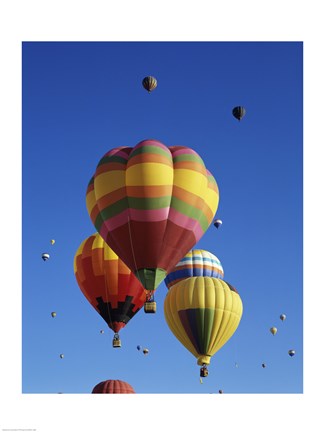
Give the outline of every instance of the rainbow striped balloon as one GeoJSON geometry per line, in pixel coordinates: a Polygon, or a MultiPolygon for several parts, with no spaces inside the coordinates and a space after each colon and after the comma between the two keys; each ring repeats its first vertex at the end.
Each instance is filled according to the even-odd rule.
{"type": "Polygon", "coordinates": [[[164,281],[169,289],[175,284],[182,280],[190,277],[201,276],[206,276],[214,278],[224,279],[224,273],[223,268],[220,261],[216,256],[209,252],[205,250],[199,249],[194,249],[184,256],[184,257],[166,277],[164,281]]]}
{"type": "Polygon", "coordinates": [[[88,186],[86,200],[89,215],[98,232],[107,243],[140,280],[146,290],[155,290],[167,274],[198,241],[212,222],[218,206],[219,198],[219,191],[215,180],[211,173],[207,170],[203,161],[195,151],[187,147],[179,146],[167,147],[162,142],[154,140],[143,140],[134,147],[119,147],[111,150],[99,161],[95,173],[88,186]]]}

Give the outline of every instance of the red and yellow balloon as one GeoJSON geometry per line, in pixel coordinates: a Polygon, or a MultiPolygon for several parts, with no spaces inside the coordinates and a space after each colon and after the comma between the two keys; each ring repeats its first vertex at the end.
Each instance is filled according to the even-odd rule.
{"type": "Polygon", "coordinates": [[[105,321],[110,328],[117,334],[133,317],[142,307],[146,299],[146,294],[142,285],[127,266],[105,242],[97,232],[84,240],[79,247],[74,258],[74,273],[79,286],[82,292],[89,302],[105,321]]]}

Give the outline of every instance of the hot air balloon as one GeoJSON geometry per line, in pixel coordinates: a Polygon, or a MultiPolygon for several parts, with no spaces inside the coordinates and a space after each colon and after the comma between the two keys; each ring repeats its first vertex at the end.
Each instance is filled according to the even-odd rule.
{"type": "Polygon", "coordinates": [[[266,366],[266,364],[264,363],[262,363],[262,368],[265,368],[266,366]]]}
{"type": "Polygon", "coordinates": [[[280,320],[284,321],[286,319],[286,315],[285,314],[281,314],[280,316],[280,320]]]}
{"type": "Polygon", "coordinates": [[[149,93],[154,90],[157,86],[157,81],[155,77],[151,76],[147,76],[142,80],[142,84],[143,86],[149,93]]]}
{"type": "Polygon", "coordinates": [[[104,241],[100,235],[97,233],[92,235],[82,242],[75,255],[74,260],[74,272],[79,286],[82,292],[87,299],[115,333],[112,346],[116,348],[121,346],[121,342],[118,333],[141,308],[146,300],[146,294],[144,289],[139,281],[122,261],[104,241]]]}
{"type": "Polygon", "coordinates": [[[63,359],[64,358],[64,354],[60,354],[60,358],[63,359]]]}
{"type": "Polygon", "coordinates": [[[222,224],[222,220],[219,219],[215,219],[214,222],[214,226],[218,229],[222,224]]]}
{"type": "Polygon", "coordinates": [[[106,242],[140,280],[146,290],[151,292],[149,298],[168,273],[200,239],[212,221],[218,206],[219,194],[215,179],[206,168],[204,162],[196,152],[188,147],[178,146],[168,147],[156,140],[143,140],[134,147],[120,147],[110,150],[99,162],[93,178],[89,182],[86,198],[88,213],[97,230],[106,242]]]}
{"type": "Polygon", "coordinates": [[[100,330],[100,334],[104,334],[104,330],[100,330]]]}
{"type": "Polygon", "coordinates": [[[223,394],[223,390],[220,389],[219,392],[219,394],[223,394]]]}
{"type": "Polygon", "coordinates": [[[166,277],[164,281],[168,289],[181,280],[185,279],[189,277],[198,276],[206,276],[218,278],[223,279],[224,275],[224,271],[220,261],[217,257],[210,252],[200,249],[193,249],[184,256],[174,268],[166,277]]]}
{"type": "Polygon", "coordinates": [[[144,350],[143,348],[143,354],[146,355],[150,352],[149,351],[146,347],[144,350]]]}
{"type": "Polygon", "coordinates": [[[42,259],[45,261],[47,261],[50,257],[51,256],[47,253],[43,253],[42,255],[42,259]]]}
{"type": "Polygon", "coordinates": [[[271,327],[270,330],[270,331],[274,336],[277,332],[277,328],[275,327],[271,327]]]}
{"type": "Polygon", "coordinates": [[[52,246],[53,245],[55,244],[55,240],[53,239],[50,241],[52,246]]]}
{"type": "Polygon", "coordinates": [[[289,350],[288,353],[290,357],[291,355],[291,357],[295,355],[295,350],[289,350]]]}
{"type": "Polygon", "coordinates": [[[139,351],[141,350],[141,346],[139,344],[137,347],[138,352],[139,351]]]}
{"type": "Polygon", "coordinates": [[[126,382],[119,380],[107,380],[99,383],[93,388],[92,393],[93,394],[107,393],[108,394],[135,394],[135,392],[132,386],[126,382]]]}
{"type": "Polygon", "coordinates": [[[53,318],[56,317],[56,312],[51,312],[51,315],[53,318]]]}
{"type": "Polygon", "coordinates": [[[208,277],[199,276],[185,279],[172,286],[167,293],[164,303],[164,315],[169,328],[176,337],[197,359],[198,365],[203,366],[209,365],[212,356],[229,340],[236,330],[240,322],[243,310],[242,302],[236,289],[228,283],[220,279],[208,277]]]}
{"type": "Polygon", "coordinates": [[[235,118],[240,121],[244,116],[246,113],[246,111],[244,107],[242,106],[237,106],[233,108],[232,113],[235,118]]]}

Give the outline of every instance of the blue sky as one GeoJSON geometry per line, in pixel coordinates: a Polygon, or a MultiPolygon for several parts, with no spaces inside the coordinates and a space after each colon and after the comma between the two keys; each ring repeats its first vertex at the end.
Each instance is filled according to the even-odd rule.
{"type": "Polygon", "coordinates": [[[217,5],[217,12],[205,0],[199,9],[187,2],[185,21],[181,4],[172,3],[172,14],[166,1],[158,10],[130,3],[125,14],[125,2],[108,6],[97,1],[93,9],[86,4],[56,1],[55,6],[32,1],[19,7],[6,5],[2,18],[4,66],[0,70],[2,124],[0,132],[8,157],[2,159],[2,195],[7,211],[2,213],[3,241],[7,246],[1,253],[5,261],[3,281],[9,281],[1,306],[3,348],[1,375],[3,403],[1,427],[24,428],[53,431],[63,427],[103,430],[120,423],[119,418],[136,419],[131,428],[142,431],[148,403],[153,421],[166,426],[172,424],[182,429],[208,427],[215,424],[227,426],[230,417],[232,429],[246,425],[252,431],[280,428],[321,424],[319,404],[322,383],[320,331],[321,297],[321,254],[317,252],[321,241],[323,212],[314,193],[321,181],[321,103],[323,66],[319,58],[321,25],[319,10],[290,2],[265,5],[249,1],[217,5]],[[120,351],[111,349],[111,332],[99,333],[105,324],[80,293],[73,275],[72,258],[80,242],[94,231],[84,204],[85,187],[100,157],[110,148],[120,144],[133,145],[147,137],[159,139],[167,145],[184,144],[196,149],[214,175],[220,188],[220,203],[217,215],[224,221],[220,231],[210,227],[197,246],[211,251],[222,261],[226,280],[239,290],[244,306],[243,320],[234,336],[212,359],[209,377],[200,385],[196,360],[172,335],[163,319],[163,298],[167,289],[162,283],[157,292],[157,315],[138,314],[121,333],[123,347],[120,351]],[[300,43],[188,44],[189,49],[176,52],[184,44],[145,45],[145,49],[129,51],[127,44],[30,44],[21,57],[22,41],[71,41],[187,40],[192,41],[305,41],[303,48],[300,43]],[[100,398],[89,394],[96,382],[111,377],[130,382],[138,393],[135,399],[100,398]],[[149,73],[157,76],[158,90],[149,95],[140,87],[141,78],[149,73]],[[247,107],[247,115],[240,124],[231,116],[231,108],[239,103],[247,107]],[[137,343],[150,349],[148,357],[138,354],[137,343]],[[52,258],[44,264],[39,255],[47,250],[52,258]],[[275,338],[268,331],[273,324],[279,329],[275,338]],[[293,346],[297,354],[291,359],[286,351],[293,346]],[[288,317],[283,324],[278,318],[283,311],[288,317]],[[54,308],[58,314],[55,320],[49,316],[54,308]],[[21,179],[23,182],[21,215],[20,211],[21,179]],[[302,78],[306,81],[302,102],[302,78]],[[23,108],[23,134],[21,130],[21,108],[23,108]],[[56,238],[56,245],[50,246],[50,238],[56,238]],[[306,192],[302,203],[303,179],[306,192]],[[10,205],[18,201],[18,211],[10,205]],[[217,55],[210,54],[214,45],[217,55]]]}
{"type": "Polygon", "coordinates": [[[23,291],[23,338],[22,393],[89,393],[95,384],[106,379],[121,379],[130,383],[138,393],[216,393],[221,389],[226,393],[303,393],[303,334],[302,187],[303,137],[302,119],[303,43],[252,43],[171,43],[27,43],[23,45],[22,115],[23,201],[23,291]],[[123,345],[120,351],[111,347],[112,332],[79,291],[73,272],[73,257],[80,243],[95,231],[84,204],[87,184],[103,154],[120,145],[135,146],[139,141],[149,138],[157,139],[168,145],[185,145],[197,151],[217,181],[220,191],[220,202],[216,215],[224,221],[219,231],[211,226],[195,247],[208,250],[220,259],[225,271],[224,279],[236,287],[242,298],[244,310],[240,325],[234,336],[212,359],[209,376],[201,385],[196,360],[171,333],[164,319],[163,303],[167,290],[164,282],[159,286],[156,296],[158,311],[154,316],[139,312],[120,333],[123,345]],[[141,86],[142,77],[153,74],[158,80],[158,88],[149,95],[141,86]],[[240,123],[231,115],[232,108],[237,105],[246,106],[246,115],[240,123]],[[139,344],[151,351],[146,357],[135,348],[139,344]],[[44,263],[40,257],[44,251],[50,254],[50,260],[44,263]],[[276,337],[269,332],[271,325],[279,328],[276,337]],[[288,357],[288,349],[296,349],[295,358],[288,357]],[[288,315],[285,323],[279,320],[280,313],[288,315]],[[50,315],[52,309],[58,313],[54,320],[50,315]],[[56,245],[49,244],[53,237],[56,245]]]}

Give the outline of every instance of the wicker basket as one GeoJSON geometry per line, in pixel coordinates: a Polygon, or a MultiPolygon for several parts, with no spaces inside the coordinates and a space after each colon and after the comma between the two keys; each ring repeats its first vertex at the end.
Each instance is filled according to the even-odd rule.
{"type": "Polygon", "coordinates": [[[121,340],[119,339],[113,339],[113,347],[115,348],[119,347],[117,348],[121,347],[121,340]]]}
{"type": "Polygon", "coordinates": [[[208,372],[207,368],[202,368],[200,371],[200,377],[206,377],[208,376],[208,372]]]}
{"type": "Polygon", "coordinates": [[[154,301],[149,301],[144,303],[144,309],[145,313],[155,313],[156,311],[156,302],[154,301]]]}

